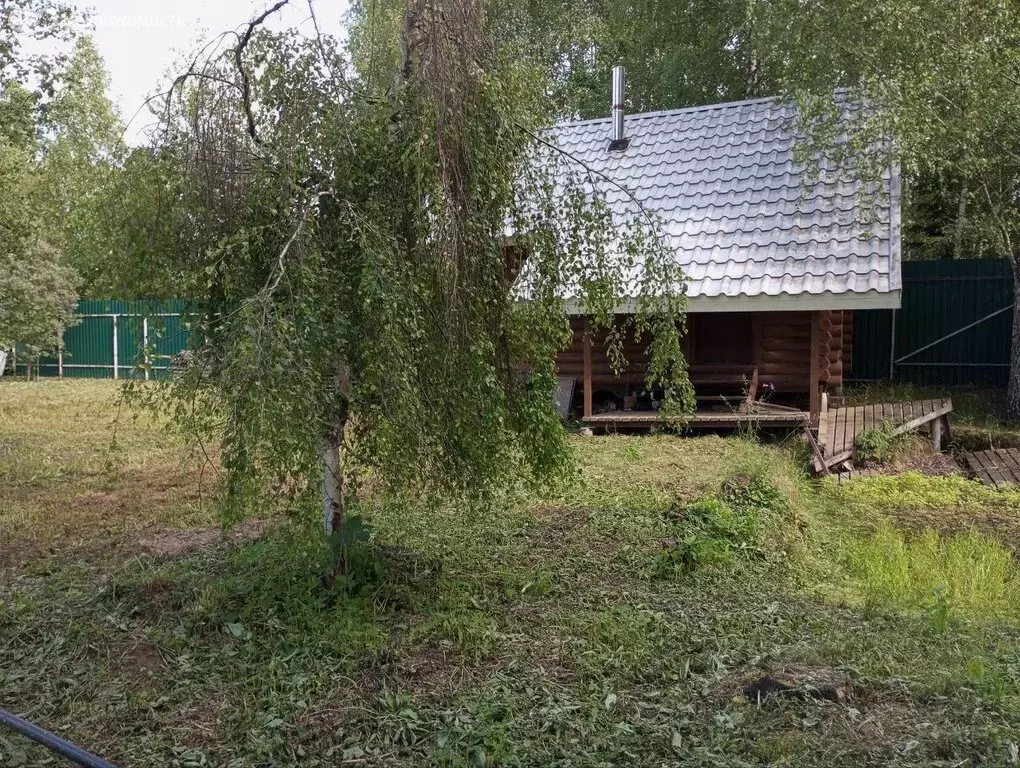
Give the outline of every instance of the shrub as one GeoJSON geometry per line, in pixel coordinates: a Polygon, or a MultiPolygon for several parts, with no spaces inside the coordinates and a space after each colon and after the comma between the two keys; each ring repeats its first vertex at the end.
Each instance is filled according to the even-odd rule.
{"type": "Polygon", "coordinates": [[[726,481],[723,486],[722,495],[725,501],[738,510],[752,511],[779,518],[787,516],[790,512],[790,503],[786,495],[765,476],[746,477],[741,474],[726,481]]]}
{"type": "Polygon", "coordinates": [[[855,441],[856,454],[859,459],[869,461],[885,462],[892,458],[894,450],[899,440],[899,436],[895,434],[895,427],[890,421],[885,421],[881,426],[865,430],[858,435],[855,441]]]}

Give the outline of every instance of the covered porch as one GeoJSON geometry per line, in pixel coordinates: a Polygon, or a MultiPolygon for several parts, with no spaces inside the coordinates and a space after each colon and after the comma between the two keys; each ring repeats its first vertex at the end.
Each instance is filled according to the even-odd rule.
{"type": "MultiPolygon", "coordinates": [[[[689,314],[684,346],[698,407],[685,426],[695,429],[724,429],[750,425],[779,428],[817,426],[823,405],[823,390],[839,392],[850,340],[850,312],[825,310],[806,312],[709,312],[689,314]]],[[[629,364],[624,371],[614,372],[606,354],[604,338],[591,328],[585,316],[573,320],[574,341],[559,357],[559,374],[574,383],[570,412],[594,430],[605,431],[649,429],[660,422],[658,393],[645,391],[647,340],[625,336],[624,354],[629,364]]]]}

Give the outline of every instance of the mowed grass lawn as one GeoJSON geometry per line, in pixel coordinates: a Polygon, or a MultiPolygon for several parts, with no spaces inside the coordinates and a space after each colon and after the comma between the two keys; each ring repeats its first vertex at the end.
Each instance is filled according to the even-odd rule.
{"type": "MultiPolygon", "coordinates": [[[[1008,766],[1020,757],[1020,578],[1013,552],[1020,516],[1020,493],[991,491],[963,478],[879,477],[843,486],[804,478],[795,441],[765,445],[745,438],[613,437],[575,440],[576,480],[540,495],[520,490],[491,510],[425,509],[374,498],[363,505],[373,539],[357,550],[345,590],[324,585],[325,556],[315,510],[281,521],[255,520],[225,535],[217,528],[215,450],[196,451],[146,417],[119,405],[117,388],[108,382],[0,383],[0,704],[123,766],[484,766],[1008,766]],[[834,701],[803,693],[750,702],[742,688],[768,673],[790,681],[835,680],[841,695],[834,701]]],[[[0,765],[63,765],[11,732],[0,732],[0,765]]]]}

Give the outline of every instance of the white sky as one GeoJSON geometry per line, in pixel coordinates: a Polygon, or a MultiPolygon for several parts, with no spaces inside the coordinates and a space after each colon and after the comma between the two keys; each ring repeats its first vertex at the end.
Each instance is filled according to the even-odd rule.
{"type": "MultiPolygon", "coordinates": [[[[152,121],[146,110],[139,111],[147,96],[158,90],[185,55],[224,32],[241,27],[273,3],[262,0],[82,0],[83,5],[92,7],[93,37],[111,75],[110,96],[128,127],[125,138],[132,144],[144,141],[144,128],[152,121]]],[[[310,34],[312,29],[307,0],[290,0],[289,5],[273,16],[272,28],[298,27],[310,34]]],[[[323,32],[339,34],[342,17],[348,6],[347,0],[315,0],[315,13],[323,32]]]]}

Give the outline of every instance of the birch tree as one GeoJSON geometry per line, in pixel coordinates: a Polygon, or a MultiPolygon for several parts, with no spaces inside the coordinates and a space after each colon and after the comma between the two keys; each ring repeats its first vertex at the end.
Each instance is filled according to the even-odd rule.
{"type": "MultiPolygon", "coordinates": [[[[658,239],[655,221],[636,207],[630,216],[611,216],[602,180],[553,150],[546,131],[551,122],[544,73],[494,34],[501,9],[475,0],[406,0],[380,18],[360,17],[383,30],[377,61],[357,61],[364,28],[354,30],[350,46],[323,35],[268,32],[264,22],[284,1],[239,29],[230,47],[184,71],[164,100],[164,132],[145,167],[170,182],[148,231],[154,235],[146,250],[133,256],[157,285],[167,274],[199,310],[191,363],[158,400],[187,425],[223,442],[224,511],[229,519],[268,507],[306,509],[318,496],[338,575],[344,572],[347,546],[360,535],[359,487],[366,476],[392,497],[488,504],[507,486],[558,478],[569,466],[569,450],[555,404],[555,353],[571,339],[563,298],[575,296],[604,328],[625,291],[637,298],[638,314],[628,333],[655,332],[648,356],[648,386],[664,393],[666,413],[680,418],[694,403],[679,340],[684,320],[684,276],[658,239]],[[172,236],[166,217],[188,222],[190,242],[172,236]]],[[[609,341],[620,352],[623,338],[618,328],[609,341]]]]}

